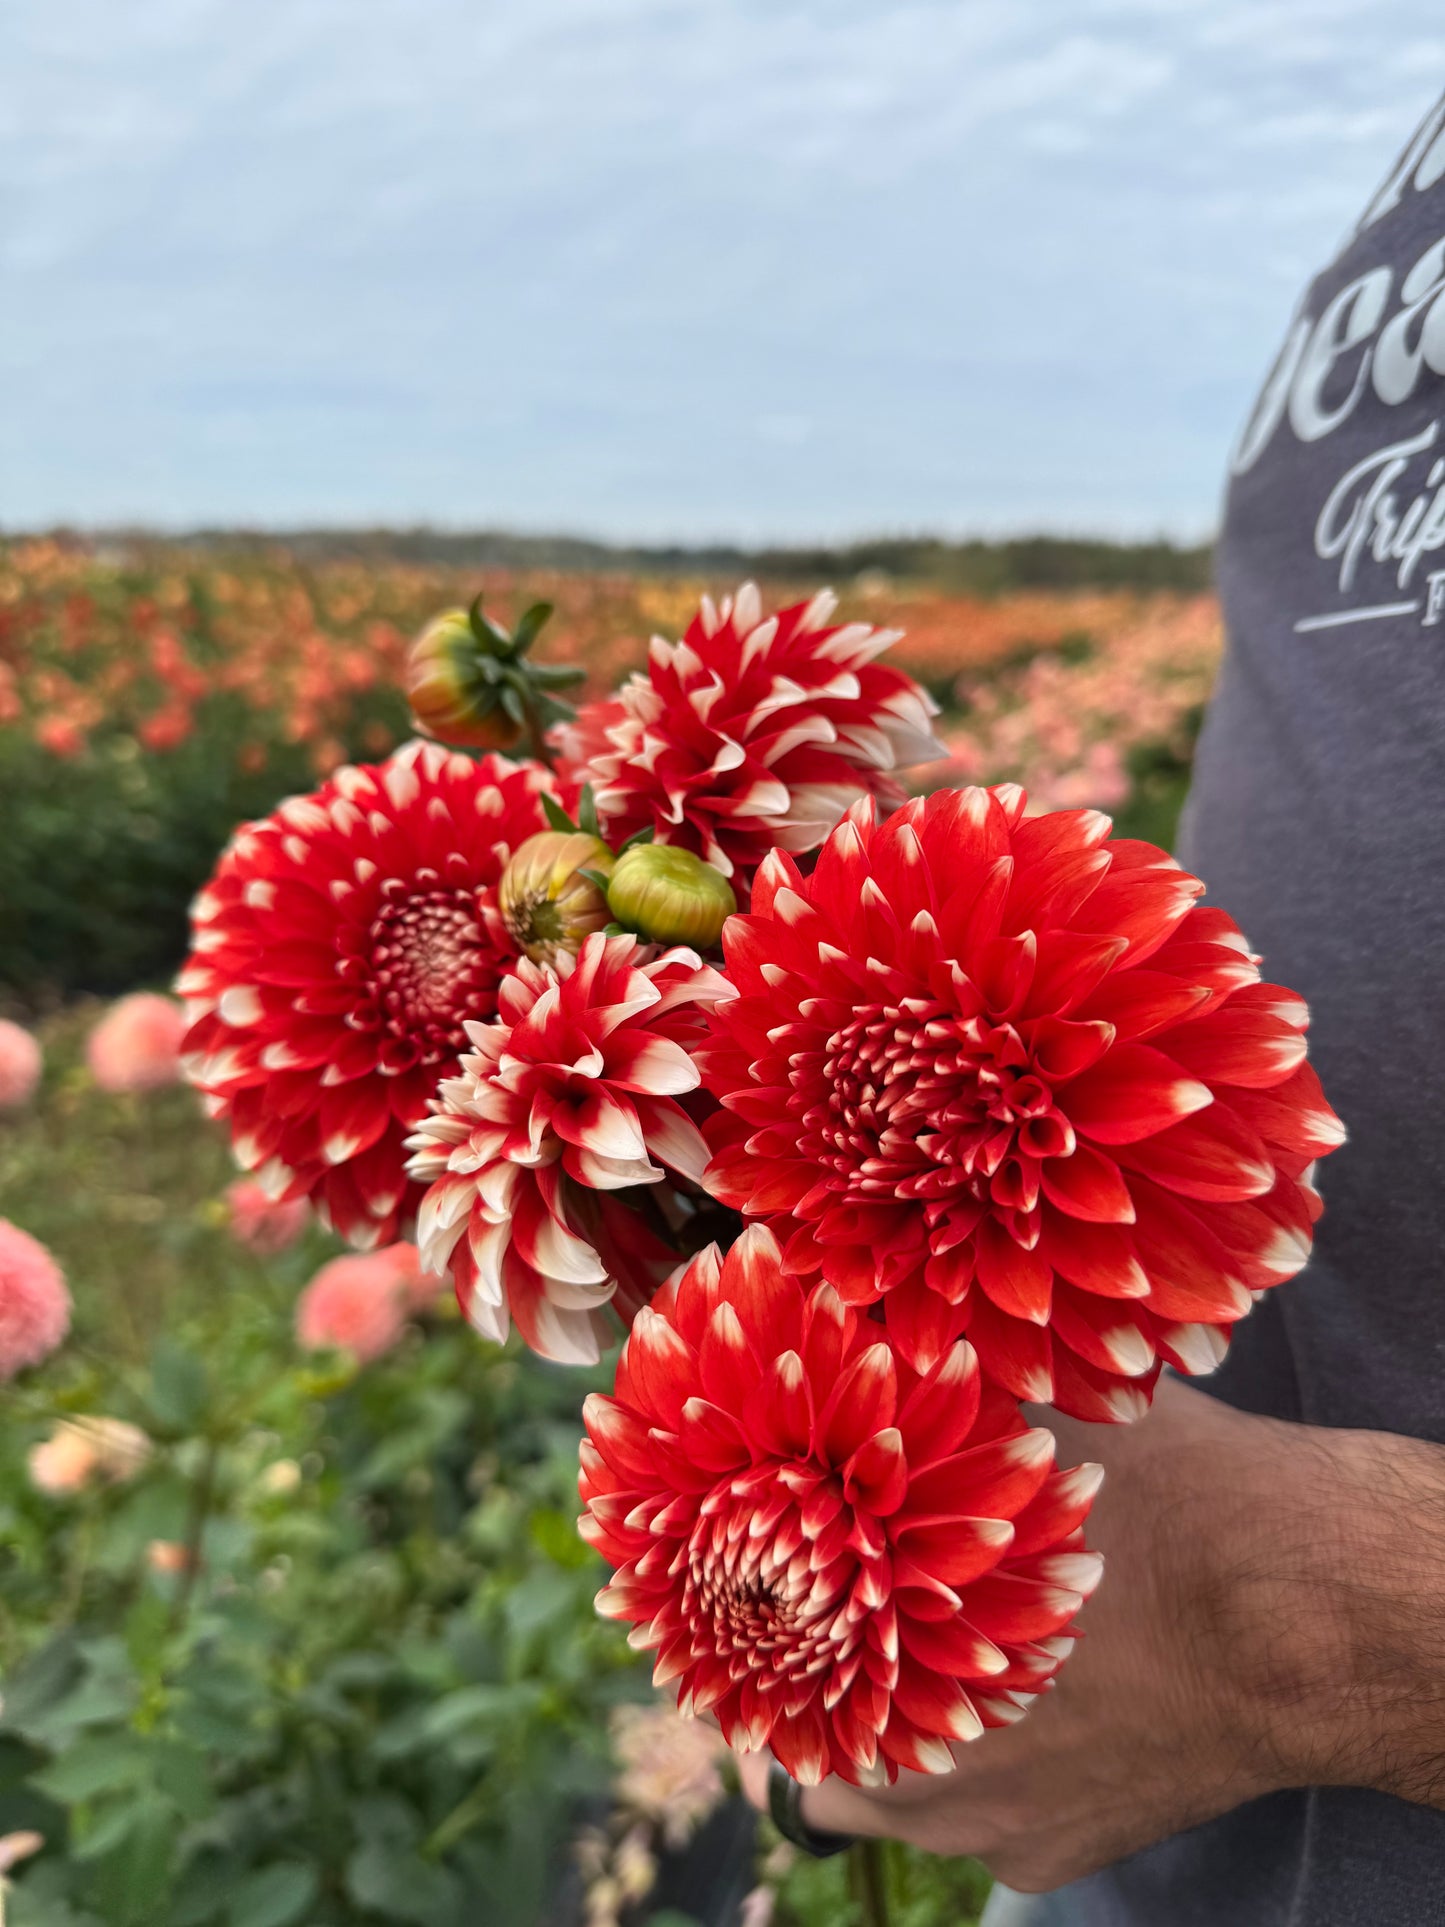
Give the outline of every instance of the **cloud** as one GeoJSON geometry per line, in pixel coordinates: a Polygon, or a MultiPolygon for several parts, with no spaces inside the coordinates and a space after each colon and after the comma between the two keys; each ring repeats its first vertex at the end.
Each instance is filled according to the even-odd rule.
{"type": "Polygon", "coordinates": [[[813,535],[882,527],[1083,524],[1199,530],[1211,517],[1225,450],[1304,273],[1326,256],[1438,88],[1442,50],[1407,0],[1198,0],[643,0],[248,0],[16,2],[0,129],[0,257],[11,299],[0,349],[0,520],[417,518],[674,535],[813,535]]]}

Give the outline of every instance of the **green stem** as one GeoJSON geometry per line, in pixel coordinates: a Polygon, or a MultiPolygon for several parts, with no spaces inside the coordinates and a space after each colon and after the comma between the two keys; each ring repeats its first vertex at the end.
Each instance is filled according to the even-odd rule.
{"type": "Polygon", "coordinates": [[[533,755],[549,769],[555,768],[555,755],[547,741],[534,696],[529,689],[522,699],[527,729],[531,739],[533,755]]]}
{"type": "Polygon", "coordinates": [[[172,1633],[183,1624],[199,1574],[202,1542],[212,1503],[220,1449],[219,1444],[213,1439],[207,1441],[204,1457],[191,1491],[184,1543],[185,1561],[172,1603],[168,1625],[172,1633]]]}
{"type": "Polygon", "coordinates": [[[848,1851],[850,1896],[859,1904],[861,1927],[889,1927],[890,1917],[888,1898],[884,1842],[876,1838],[859,1838],[848,1851]]]}

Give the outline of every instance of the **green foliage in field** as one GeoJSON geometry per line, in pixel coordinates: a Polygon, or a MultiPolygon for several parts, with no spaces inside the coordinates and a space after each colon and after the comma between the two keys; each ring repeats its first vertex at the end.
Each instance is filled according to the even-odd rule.
{"type": "MultiPolygon", "coordinates": [[[[382,1920],[431,1927],[572,1927],[581,1917],[560,1898],[578,1822],[605,1812],[609,1785],[607,1714],[618,1701],[650,1697],[647,1672],[591,1603],[605,1570],[574,1531],[580,1400],[611,1374],[570,1371],[480,1342],[445,1297],[390,1355],[365,1368],[298,1353],[291,1335],[295,1294],[335,1245],[319,1232],[265,1262],[238,1248],[224,1226],[225,1145],[182,1089],[131,1098],[96,1092],[79,1058],[94,1006],[47,1024],[45,1086],[29,1112],[0,1120],[0,1211],[49,1245],[75,1292],[75,1330],[58,1356],[0,1393],[0,1834],[37,1828],[47,1846],[15,1872],[7,1927],[363,1927],[382,1920]],[[99,1413],[141,1425],[156,1449],[135,1478],[60,1498],[35,1490],[25,1460],[59,1418],[99,1413]]],[[[976,1868],[892,1849],[895,1927],[966,1927],[987,1884],[976,1868]]],[[[774,1872],[778,1927],[843,1927],[859,1918],[843,1867],[796,1860],[774,1872]]],[[[665,1919],[644,1904],[628,1927],[665,1919]]]]}

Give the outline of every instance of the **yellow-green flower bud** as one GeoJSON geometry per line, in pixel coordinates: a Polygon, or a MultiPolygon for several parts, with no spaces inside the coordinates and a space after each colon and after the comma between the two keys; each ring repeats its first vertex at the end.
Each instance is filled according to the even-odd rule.
{"type": "Polygon", "coordinates": [[[576,954],[586,936],[612,921],[608,901],[598,883],[581,872],[587,869],[609,877],[615,860],[605,842],[585,832],[542,831],[525,840],[507,863],[499,885],[498,905],[506,927],[521,950],[535,962],[555,963],[560,951],[576,954]]]}
{"type": "Polygon", "coordinates": [[[503,683],[496,674],[497,656],[487,649],[466,609],[454,608],[442,612],[425,627],[412,644],[407,661],[405,689],[415,721],[425,733],[448,745],[501,751],[515,746],[522,734],[522,720],[509,714],[502,702],[503,683]],[[491,674],[481,666],[490,658],[491,674]]]}
{"type": "Polygon", "coordinates": [[[607,900],[614,918],[621,924],[653,942],[684,943],[700,950],[716,945],[726,918],[737,909],[736,897],[728,880],[716,869],[691,852],[667,845],[641,844],[624,851],[612,873],[607,900]]]}

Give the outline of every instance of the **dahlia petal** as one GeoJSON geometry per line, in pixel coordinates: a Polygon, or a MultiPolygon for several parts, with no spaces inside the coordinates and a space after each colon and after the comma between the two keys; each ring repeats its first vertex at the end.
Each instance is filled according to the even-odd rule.
{"type": "Polygon", "coordinates": [[[1264,1088],[1281,1083],[1304,1062],[1307,1046],[1303,1034],[1295,1025],[1241,1001],[1245,994],[1242,990],[1206,1015],[1176,1025],[1159,1039],[1160,1048],[1186,1070],[1225,1084],[1264,1088]]]}
{"type": "Polygon", "coordinates": [[[885,1324],[891,1341],[914,1370],[926,1374],[948,1356],[966,1325],[965,1298],[953,1303],[949,1294],[940,1293],[915,1274],[890,1290],[883,1301],[885,1324]]]}
{"type": "Polygon", "coordinates": [[[908,1585],[915,1571],[954,1589],[965,1587],[999,1564],[1015,1535],[1011,1521],[988,1518],[952,1517],[942,1520],[900,1522],[896,1535],[895,1574],[898,1585],[908,1585]]]}
{"type": "Polygon", "coordinates": [[[1081,1527],[1104,1480],[1104,1468],[1092,1462],[1049,1474],[1038,1493],[1015,1519],[1015,1536],[1011,1552],[1011,1559],[1021,1559],[1065,1542],[1081,1527]]]}
{"type": "Polygon", "coordinates": [[[1150,1037],[1198,1011],[1211,995],[1207,987],[1148,967],[1110,974],[1090,995],[1078,1015],[1111,1024],[1119,1042],[1136,1042],[1150,1037]]]}
{"type": "Polygon", "coordinates": [[[1154,1367],[1156,1352],[1145,1319],[1132,1312],[1128,1301],[1105,1299],[1065,1286],[1057,1293],[1052,1326],[1057,1337],[1076,1354],[1101,1370],[1129,1378],[1138,1378],[1154,1367]]]}
{"type": "Polygon", "coordinates": [[[605,1076],[620,1089],[660,1096],[675,1095],[696,1089],[700,1081],[700,1073],[687,1052],[671,1039],[644,1032],[614,1032],[607,1043],[605,1076]]]}
{"type": "Polygon", "coordinates": [[[807,1373],[797,1352],[789,1349],[772,1360],[747,1398],[745,1408],[745,1433],[756,1451],[784,1457],[802,1457],[809,1451],[813,1429],[813,1413],[807,1373]]]}
{"type": "Polygon", "coordinates": [[[1134,1217],[1133,1202],[1117,1162],[1087,1142],[1078,1142],[1069,1156],[1050,1158],[1041,1164],[1040,1177],[1044,1194],[1068,1216],[1096,1223],[1130,1224],[1134,1217]]]}
{"type": "Polygon", "coordinates": [[[919,1773],[942,1774],[952,1771],[956,1763],[947,1743],[941,1738],[931,1736],[919,1729],[895,1705],[880,1739],[880,1746],[897,1765],[919,1773]]]}
{"type": "Polygon", "coordinates": [[[984,1219],[975,1235],[978,1281],[995,1306],[1012,1317],[1044,1326],[1049,1317],[1054,1275],[1052,1265],[1036,1251],[1025,1251],[990,1219],[984,1219]]]}
{"type": "Polygon", "coordinates": [[[597,1084],[572,1106],[561,1104],[548,1108],[542,1129],[552,1129],[564,1142],[580,1146],[605,1159],[613,1161],[646,1161],[648,1152],[637,1110],[629,1099],[620,1098],[607,1085],[597,1084]]]}
{"type": "Polygon", "coordinates": [[[1147,1414],[1161,1366],[1161,1360],[1141,1376],[1125,1379],[1114,1372],[1098,1368],[1060,1341],[1054,1346],[1054,1405],[1063,1414],[1093,1423],[1130,1424],[1147,1414]]]}
{"type": "Polygon", "coordinates": [[[1141,1177],[1134,1186],[1137,1220],[1133,1233],[1136,1250],[1151,1284],[1150,1304],[1162,1317],[1175,1322],[1232,1322],[1249,1311],[1251,1301],[1231,1252],[1203,1219],[1171,1194],[1141,1177]]]}
{"type": "MultiPolygon", "coordinates": [[[[645,1307],[635,1318],[625,1349],[630,1389],[646,1413],[672,1433],[678,1430],[683,1406],[691,1385],[698,1381],[699,1365],[696,1356],[674,1328],[656,1313],[645,1307]]],[[[704,1344],[701,1383],[708,1396],[706,1360],[708,1342],[728,1307],[720,1306],[704,1344]]]]}
{"type": "Polygon", "coordinates": [[[925,1465],[934,1457],[946,1457],[956,1451],[971,1432],[979,1413],[981,1389],[977,1356],[971,1343],[955,1343],[909,1390],[903,1400],[896,1420],[910,1464],[925,1465]]]}
{"type": "Polygon", "coordinates": [[[1047,1331],[1036,1324],[1008,1316],[982,1294],[975,1296],[969,1307],[968,1337],[989,1371],[1014,1397],[1032,1403],[1051,1403],[1054,1395],[1052,1351],[1047,1331]]]}
{"type": "Polygon", "coordinates": [[[895,1707],[921,1731],[965,1742],[978,1737],[982,1730],[982,1724],[971,1699],[957,1680],[927,1669],[905,1657],[901,1665],[893,1696],[895,1707]]]}
{"type": "Polygon", "coordinates": [[[1209,1375],[1222,1363],[1228,1349],[1229,1327],[1207,1324],[1168,1323],[1157,1318],[1154,1322],[1154,1339],[1160,1354],[1177,1370],[1192,1376],[1209,1375]]]}
{"type": "Polygon", "coordinates": [[[1043,1210],[1037,1251],[1063,1278],[1085,1290],[1116,1298],[1143,1298],[1149,1293],[1150,1280],[1137,1254],[1131,1228],[1064,1217],[1049,1209],[1043,1210]]]}
{"type": "Polygon", "coordinates": [[[1233,1087],[1229,1094],[1229,1107],[1271,1147],[1311,1157],[1321,1156],[1346,1142],[1345,1128],[1328,1103],[1314,1067],[1306,1061],[1285,1080],[1267,1089],[1233,1087]]]}
{"type": "Polygon", "coordinates": [[[967,1589],[964,1609],[970,1624],[997,1644],[1037,1639],[1056,1632],[1075,1616],[1085,1597],[1079,1590],[996,1570],[986,1574],[967,1589]]]}
{"type": "Polygon", "coordinates": [[[733,1413],[741,1413],[758,1375],[758,1364],[736,1312],[730,1303],[722,1302],[713,1313],[698,1353],[700,1382],[705,1395],[724,1410],[733,1413]]]}
{"type": "Polygon", "coordinates": [[[897,1406],[897,1383],[893,1354],[885,1343],[869,1345],[845,1369],[820,1416],[821,1450],[827,1461],[838,1468],[871,1436],[893,1425],[897,1406]]]}
{"type": "Polygon", "coordinates": [[[939,1519],[964,1515],[1010,1520],[1036,1495],[1053,1468],[1054,1437],[1042,1426],[967,1449],[943,1458],[914,1473],[909,1485],[906,1516],[938,1515],[939,1519]]]}
{"type": "Polygon", "coordinates": [[[1149,1046],[1132,1044],[1115,1047],[1102,1061],[1071,1082],[1063,1101],[1075,1130],[1101,1144],[1128,1144],[1161,1130],[1213,1102],[1210,1087],[1185,1072],[1172,1059],[1149,1046]]]}
{"type": "Polygon", "coordinates": [[[1180,1195],[1207,1201],[1237,1201],[1259,1196],[1272,1190],[1277,1173],[1263,1140],[1240,1116],[1231,1102],[1218,1098],[1208,1109],[1138,1143],[1118,1147],[1119,1160],[1128,1168],[1141,1171],[1180,1195]]]}
{"type": "Polygon", "coordinates": [[[850,1504],[861,1505],[875,1518],[885,1518],[897,1511],[909,1490],[909,1471],[898,1427],[888,1427],[865,1440],[842,1468],[845,1496],[850,1504]]]}

